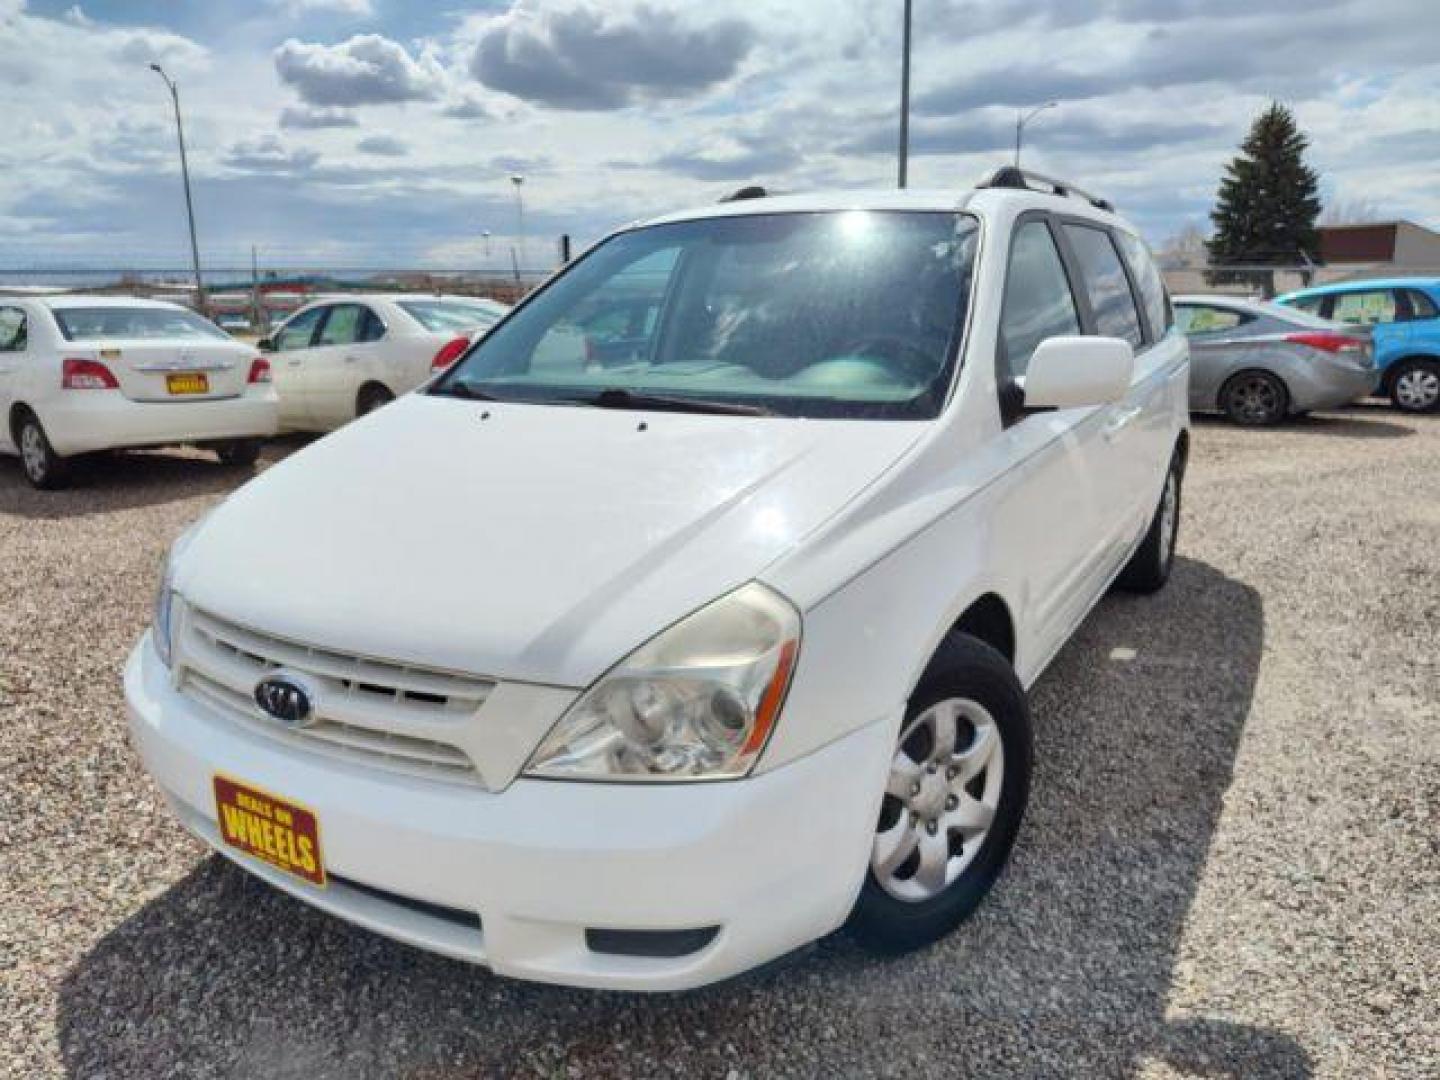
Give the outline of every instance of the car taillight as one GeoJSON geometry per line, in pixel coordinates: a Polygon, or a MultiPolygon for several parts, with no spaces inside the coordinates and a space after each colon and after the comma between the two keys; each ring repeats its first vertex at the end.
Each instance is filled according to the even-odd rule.
{"type": "Polygon", "coordinates": [[[81,358],[65,358],[62,364],[62,388],[74,390],[103,389],[118,389],[118,384],[112,372],[101,361],[81,358]]]}
{"type": "Polygon", "coordinates": [[[272,380],[272,370],[269,361],[261,357],[257,357],[252,360],[247,380],[248,384],[269,384],[272,380]]]}
{"type": "Polygon", "coordinates": [[[470,339],[466,336],[459,336],[446,343],[435,355],[432,361],[431,368],[432,372],[443,370],[455,362],[466,350],[470,344],[470,339]]]}
{"type": "Polygon", "coordinates": [[[1323,331],[1292,333],[1284,338],[1288,342],[1304,345],[1331,353],[1363,353],[1364,344],[1362,340],[1345,334],[1323,331]]]}

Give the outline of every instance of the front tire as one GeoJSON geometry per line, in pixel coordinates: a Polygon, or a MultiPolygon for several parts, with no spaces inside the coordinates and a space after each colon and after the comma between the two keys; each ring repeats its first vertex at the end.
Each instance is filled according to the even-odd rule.
{"type": "Polygon", "coordinates": [[[55,452],[38,418],[31,412],[27,410],[21,414],[15,429],[15,438],[20,452],[22,467],[28,482],[37,490],[56,490],[67,485],[69,477],[68,462],[55,452]]]}
{"type": "Polygon", "coordinates": [[[1417,413],[1434,412],[1440,405],[1440,364],[1433,361],[1414,359],[1398,362],[1389,382],[1389,394],[1394,407],[1404,412],[1417,413]]]}
{"type": "Polygon", "coordinates": [[[1288,413],[1289,395],[1284,383],[1275,376],[1263,371],[1247,371],[1236,375],[1226,382],[1220,393],[1219,407],[1231,421],[1242,426],[1273,426],[1283,421],[1288,413]]]}
{"type": "Polygon", "coordinates": [[[1026,697],[1011,666],[997,650],[970,635],[954,633],[941,645],[909,700],[883,798],[868,872],[848,925],[860,944],[884,953],[899,953],[922,947],[946,935],[973,913],[996,881],[1014,844],[1028,799],[1033,744],[1026,697]]]}
{"type": "Polygon", "coordinates": [[[1166,584],[1172,570],[1180,520],[1183,473],[1182,460],[1177,452],[1172,458],[1159,503],[1144,538],[1116,580],[1117,587],[1126,591],[1145,594],[1156,592],[1166,584]]]}

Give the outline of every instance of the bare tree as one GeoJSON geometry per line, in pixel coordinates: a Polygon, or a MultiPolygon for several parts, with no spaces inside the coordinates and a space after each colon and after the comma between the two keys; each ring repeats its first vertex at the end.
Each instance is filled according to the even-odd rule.
{"type": "Polygon", "coordinates": [[[1318,225],[1327,226],[1374,223],[1382,220],[1386,217],[1379,205],[1369,198],[1363,197],[1337,199],[1327,204],[1323,209],[1318,220],[1318,225]]]}
{"type": "Polygon", "coordinates": [[[1162,242],[1156,255],[1162,266],[1169,268],[1179,268],[1203,265],[1206,261],[1207,253],[1204,232],[1193,222],[1187,224],[1178,232],[1162,242]]]}

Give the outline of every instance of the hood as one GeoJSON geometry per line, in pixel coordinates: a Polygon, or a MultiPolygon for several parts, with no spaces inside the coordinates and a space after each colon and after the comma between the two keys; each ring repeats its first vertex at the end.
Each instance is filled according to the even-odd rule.
{"type": "Polygon", "coordinates": [[[411,394],[293,455],[236,493],[207,518],[177,562],[175,584],[187,601],[232,621],[311,645],[423,666],[563,686],[584,686],[668,624],[758,575],[880,475],[921,435],[920,422],[799,420],[470,402],[411,394]]]}

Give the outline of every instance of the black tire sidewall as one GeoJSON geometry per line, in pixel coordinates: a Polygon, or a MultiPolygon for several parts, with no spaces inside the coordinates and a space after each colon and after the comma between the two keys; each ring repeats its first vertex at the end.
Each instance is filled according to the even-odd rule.
{"type": "Polygon", "coordinates": [[[1239,426],[1254,427],[1272,426],[1280,423],[1286,418],[1290,400],[1288,390],[1280,378],[1263,371],[1249,371],[1234,376],[1225,384],[1221,394],[1221,409],[1228,419],[1239,426]],[[1236,387],[1245,380],[1261,378],[1273,385],[1277,396],[1277,410],[1262,420],[1249,419],[1237,414],[1231,405],[1231,397],[1236,387]]]}
{"type": "Polygon", "coordinates": [[[975,911],[1003,870],[1020,828],[1028,798],[1033,749],[1028,706],[1023,689],[1005,657],[988,645],[965,634],[952,634],[941,646],[910,697],[901,729],[928,707],[949,698],[966,697],[982,705],[996,721],[1004,754],[1004,774],[997,814],[979,852],[962,873],[942,894],[922,902],[906,902],[887,893],[869,868],[849,921],[850,932],[865,946],[886,953],[903,952],[929,944],[951,931],[975,911]]]}
{"type": "Polygon", "coordinates": [[[65,462],[54,450],[40,421],[34,414],[26,410],[15,429],[17,448],[20,453],[22,471],[30,485],[39,490],[51,490],[62,485],[66,474],[65,462]],[[27,428],[33,428],[38,434],[39,440],[44,452],[45,463],[43,476],[37,478],[31,473],[29,465],[25,458],[23,446],[27,428]]]}

